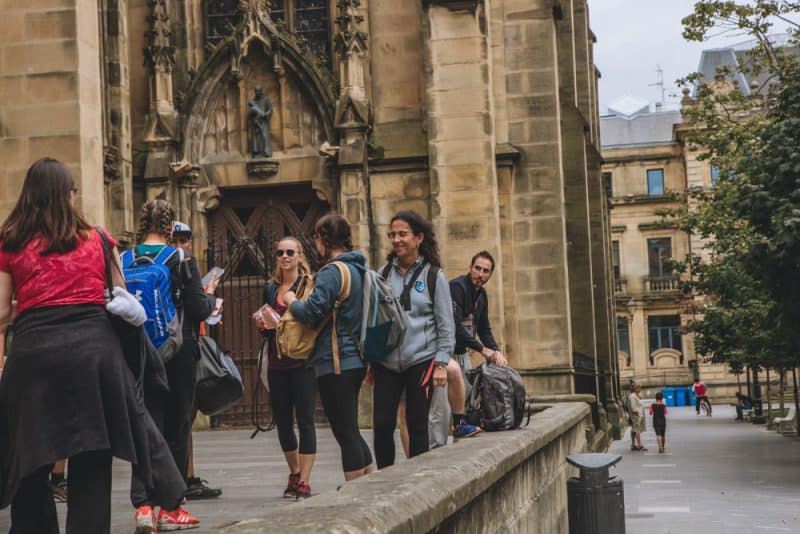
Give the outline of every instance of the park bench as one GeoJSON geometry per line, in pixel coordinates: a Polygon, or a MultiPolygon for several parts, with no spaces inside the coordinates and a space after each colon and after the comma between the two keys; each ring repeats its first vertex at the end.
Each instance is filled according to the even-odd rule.
{"type": "Polygon", "coordinates": [[[751,421],[754,415],[754,408],[750,408],[748,409],[744,409],[742,412],[743,419],[746,421],[751,421]]]}
{"type": "Polygon", "coordinates": [[[796,411],[794,406],[790,406],[785,416],[780,418],[776,418],[772,421],[777,425],[777,430],[780,434],[784,432],[784,425],[788,424],[789,426],[794,420],[796,415],[796,411]]]}

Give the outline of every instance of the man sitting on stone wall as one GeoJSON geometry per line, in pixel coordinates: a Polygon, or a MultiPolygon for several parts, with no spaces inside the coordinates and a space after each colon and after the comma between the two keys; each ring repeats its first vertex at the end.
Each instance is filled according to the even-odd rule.
{"type": "Polygon", "coordinates": [[[474,436],[480,432],[481,428],[466,424],[464,420],[465,406],[471,387],[466,378],[466,374],[472,367],[469,350],[481,353],[488,362],[502,366],[508,365],[506,358],[499,348],[493,336],[488,314],[488,297],[484,287],[494,273],[495,261],[488,251],[480,251],[472,258],[469,272],[450,281],[450,288],[453,301],[453,310],[456,329],[456,343],[454,353],[448,365],[448,381],[447,388],[438,388],[433,394],[430,415],[430,439],[432,448],[445,445],[449,434],[451,418],[454,438],[474,436]]]}

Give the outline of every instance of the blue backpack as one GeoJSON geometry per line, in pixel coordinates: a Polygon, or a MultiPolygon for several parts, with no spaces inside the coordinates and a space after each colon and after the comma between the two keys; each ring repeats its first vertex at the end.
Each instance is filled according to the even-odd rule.
{"type": "Polygon", "coordinates": [[[178,351],[183,343],[182,330],[183,316],[176,308],[172,293],[172,275],[167,263],[176,253],[183,260],[182,250],[169,246],[164,246],[154,259],[145,255],[137,256],[134,248],[124,252],[121,257],[123,271],[128,291],[136,297],[145,309],[147,319],[144,325],[146,332],[164,362],[168,362],[178,351]]]}

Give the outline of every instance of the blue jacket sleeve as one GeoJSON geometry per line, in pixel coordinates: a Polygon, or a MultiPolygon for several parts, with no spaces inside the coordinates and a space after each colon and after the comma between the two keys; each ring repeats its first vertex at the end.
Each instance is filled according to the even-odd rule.
{"type": "Polygon", "coordinates": [[[315,327],[329,316],[338,297],[341,287],[341,275],[336,265],[326,265],[317,274],[313,290],[306,301],[298,300],[292,303],[291,308],[292,314],[301,322],[311,327],[315,327]]]}
{"type": "Polygon", "coordinates": [[[435,359],[437,363],[448,364],[455,347],[455,326],[453,316],[453,311],[452,300],[448,280],[443,272],[439,270],[434,301],[434,313],[437,334],[435,359]]]}

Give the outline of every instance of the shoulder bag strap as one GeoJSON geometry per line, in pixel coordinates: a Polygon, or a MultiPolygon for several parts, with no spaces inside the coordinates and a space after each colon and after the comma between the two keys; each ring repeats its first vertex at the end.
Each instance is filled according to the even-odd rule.
{"type": "Polygon", "coordinates": [[[98,225],[95,229],[101,241],[103,252],[106,284],[106,288],[108,292],[108,297],[109,299],[113,298],[113,286],[111,266],[112,259],[111,258],[111,245],[104,232],[98,225]]]}
{"type": "Polygon", "coordinates": [[[336,324],[336,319],[338,310],[341,305],[350,295],[351,283],[351,277],[349,269],[345,263],[338,261],[333,263],[338,269],[342,278],[340,292],[337,300],[333,307],[332,314],[332,333],[331,333],[334,373],[337,375],[341,374],[340,357],[337,331],[336,324]]]}

